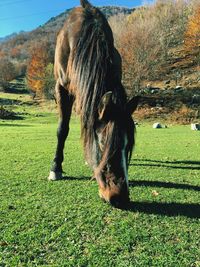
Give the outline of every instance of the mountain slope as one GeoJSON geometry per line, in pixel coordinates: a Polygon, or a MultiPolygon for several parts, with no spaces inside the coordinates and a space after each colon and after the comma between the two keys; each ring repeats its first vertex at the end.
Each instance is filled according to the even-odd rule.
{"type": "MultiPolygon", "coordinates": [[[[42,42],[48,42],[50,46],[50,49],[54,49],[56,39],[56,35],[63,25],[65,21],[71,10],[72,9],[67,9],[66,11],[55,17],[53,17],[43,25],[30,32],[23,32],[14,36],[13,38],[3,39],[3,42],[0,43],[0,56],[2,55],[6,57],[14,60],[20,62],[28,59],[31,51],[34,49],[35,45],[39,44],[42,42]]],[[[111,16],[121,14],[130,14],[134,9],[125,8],[121,7],[113,6],[104,6],[99,8],[105,15],[108,19],[111,16]]]]}

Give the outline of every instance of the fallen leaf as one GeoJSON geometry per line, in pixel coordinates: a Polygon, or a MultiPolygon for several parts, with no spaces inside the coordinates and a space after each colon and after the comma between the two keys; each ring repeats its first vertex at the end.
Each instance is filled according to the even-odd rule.
{"type": "Polygon", "coordinates": [[[152,193],[153,196],[157,197],[159,194],[156,190],[153,190],[152,193]]]}

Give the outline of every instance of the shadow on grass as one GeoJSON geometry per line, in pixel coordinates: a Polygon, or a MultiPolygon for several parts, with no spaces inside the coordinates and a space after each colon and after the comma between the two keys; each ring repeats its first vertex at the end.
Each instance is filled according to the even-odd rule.
{"type": "Polygon", "coordinates": [[[20,106],[38,106],[39,104],[40,103],[36,100],[32,100],[34,99],[27,101],[23,101],[15,99],[4,98],[0,98],[0,105],[3,106],[11,106],[15,105],[20,106]]]}
{"type": "Polygon", "coordinates": [[[18,124],[4,123],[0,123],[0,128],[1,126],[4,127],[33,127],[33,125],[22,124],[18,124]]]}
{"type": "Polygon", "coordinates": [[[26,89],[22,88],[24,87],[22,86],[17,85],[17,87],[13,86],[12,86],[6,90],[7,93],[20,94],[27,94],[27,95],[31,93],[26,89]]]}
{"type": "Polygon", "coordinates": [[[200,161],[165,161],[146,159],[134,159],[130,166],[136,166],[153,167],[165,168],[180,169],[196,170],[200,170],[200,161]],[[195,166],[190,166],[192,165],[197,165],[195,166]],[[139,163],[142,162],[144,163],[139,163]],[[184,165],[186,166],[181,166],[184,165]]]}
{"type": "MultiPolygon", "coordinates": [[[[137,212],[149,214],[162,215],[170,217],[183,216],[190,218],[200,218],[200,205],[196,203],[187,204],[185,203],[169,203],[147,202],[135,202],[131,201],[127,207],[124,207],[120,209],[125,210],[132,212],[137,212]]],[[[130,181],[130,186],[154,186],[159,187],[170,188],[190,190],[200,191],[200,187],[184,184],[169,183],[154,181],[130,181]]],[[[92,177],[76,177],[64,176],[62,180],[67,181],[90,181],[92,177]]]]}
{"type": "Polygon", "coordinates": [[[16,79],[16,83],[14,83],[10,82],[9,84],[9,88],[6,89],[6,92],[10,93],[19,94],[28,94],[30,93],[28,89],[25,86],[25,85],[24,81],[22,77],[19,77],[16,79]]]}
{"type": "Polygon", "coordinates": [[[0,105],[4,105],[2,106],[7,105],[21,105],[22,101],[20,100],[5,98],[0,98],[0,105]]]}
{"type": "Polygon", "coordinates": [[[147,202],[130,202],[129,206],[125,209],[125,210],[133,212],[139,212],[147,214],[152,214],[168,216],[168,217],[183,216],[190,218],[200,218],[200,205],[195,203],[190,204],[180,203],[167,203],[147,202]]]}
{"type": "Polygon", "coordinates": [[[3,118],[5,117],[2,118],[0,117],[1,120],[7,121],[11,121],[11,120],[15,121],[16,119],[17,121],[21,120],[19,121],[24,120],[24,117],[16,115],[12,115],[12,116],[7,117],[3,118]]]}
{"type": "Polygon", "coordinates": [[[63,178],[59,180],[63,181],[61,180],[72,181],[90,181],[91,179],[91,177],[84,177],[86,176],[81,177],[77,177],[63,176],[63,178]]]}
{"type": "Polygon", "coordinates": [[[129,185],[130,187],[141,186],[158,187],[169,188],[180,189],[189,190],[200,191],[200,187],[198,186],[191,185],[187,184],[180,184],[169,182],[151,181],[141,180],[139,181],[129,181],[129,185]]]}
{"type": "Polygon", "coordinates": [[[183,164],[196,165],[200,165],[200,161],[196,161],[188,160],[181,161],[177,160],[178,161],[174,160],[176,161],[164,161],[158,160],[144,159],[145,160],[141,159],[134,159],[137,161],[141,161],[154,162],[158,163],[173,164],[183,164]]]}

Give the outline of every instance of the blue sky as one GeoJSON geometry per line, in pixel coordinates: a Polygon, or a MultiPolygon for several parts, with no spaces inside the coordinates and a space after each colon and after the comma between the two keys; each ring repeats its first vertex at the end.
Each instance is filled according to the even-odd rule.
{"type": "MultiPolygon", "coordinates": [[[[80,4],[79,0],[0,0],[0,38],[10,34],[14,32],[18,32],[22,30],[25,31],[29,31],[43,24],[47,21],[52,17],[56,16],[67,9],[76,6],[80,4]]],[[[140,6],[144,2],[141,0],[91,0],[91,3],[98,6],[109,5],[115,5],[129,7],[140,6]]]]}

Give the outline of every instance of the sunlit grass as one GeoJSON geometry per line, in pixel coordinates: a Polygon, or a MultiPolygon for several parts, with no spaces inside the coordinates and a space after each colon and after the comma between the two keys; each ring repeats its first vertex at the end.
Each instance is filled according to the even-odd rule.
{"type": "Polygon", "coordinates": [[[56,182],[48,182],[47,179],[56,144],[56,136],[57,118],[54,107],[50,111],[48,106],[28,105],[24,104],[21,106],[14,105],[14,110],[26,113],[22,120],[12,121],[0,121],[0,198],[1,208],[0,245],[1,255],[0,266],[130,266],[137,266],[196,267],[200,266],[199,238],[200,234],[199,220],[200,216],[199,194],[200,186],[200,137],[199,132],[191,131],[189,126],[172,126],[166,129],[154,130],[148,123],[143,123],[137,128],[136,145],[129,171],[131,205],[126,211],[113,208],[99,199],[97,184],[90,181],[91,171],[84,162],[80,136],[79,121],[77,117],[72,118],[69,137],[65,149],[65,159],[63,167],[66,174],[66,179],[56,182]]]}

